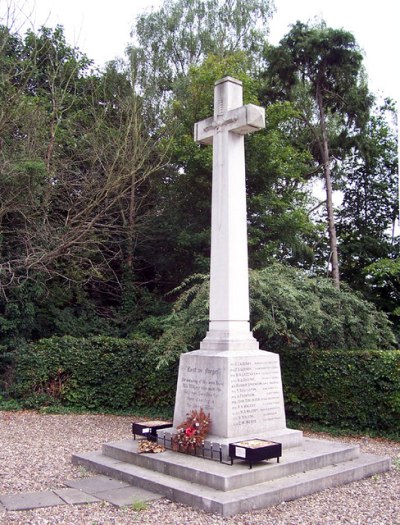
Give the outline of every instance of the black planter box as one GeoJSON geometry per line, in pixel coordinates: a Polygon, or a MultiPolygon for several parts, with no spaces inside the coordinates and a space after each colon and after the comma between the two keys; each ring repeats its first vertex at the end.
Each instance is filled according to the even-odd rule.
{"type": "Polygon", "coordinates": [[[167,428],[172,426],[172,421],[165,421],[157,420],[155,421],[138,421],[132,423],[132,432],[134,436],[134,439],[136,439],[136,435],[143,436],[150,441],[157,441],[157,431],[161,429],[167,428]]]}
{"type": "Polygon", "coordinates": [[[282,445],[283,444],[256,438],[253,439],[229,444],[229,455],[231,459],[231,466],[235,458],[244,460],[250,463],[250,469],[253,463],[276,457],[279,464],[279,459],[282,454],[282,445]]]}

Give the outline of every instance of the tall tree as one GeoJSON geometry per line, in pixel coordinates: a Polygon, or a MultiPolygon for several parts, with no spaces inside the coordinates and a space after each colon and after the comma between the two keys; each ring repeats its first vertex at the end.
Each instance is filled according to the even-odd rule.
{"type": "MultiPolygon", "coordinates": [[[[170,113],[174,131],[171,138],[171,162],[159,179],[160,212],[158,230],[162,233],[153,257],[161,278],[170,288],[192,273],[209,271],[209,256],[212,149],[193,142],[193,124],[213,114],[213,88],[215,81],[227,75],[240,79],[244,87],[245,103],[258,103],[259,81],[248,74],[248,60],[246,52],[238,52],[223,58],[211,55],[199,66],[192,66],[185,82],[179,83],[171,103],[170,113]]],[[[278,103],[268,108],[266,130],[246,139],[246,158],[250,259],[251,267],[262,267],[272,259],[281,259],[296,264],[309,264],[312,257],[311,243],[315,238],[315,229],[306,212],[307,195],[304,189],[304,177],[311,169],[312,157],[308,152],[300,150],[290,142],[291,137],[286,134],[288,127],[293,131],[297,123],[297,113],[289,103],[278,103]]]]}
{"type": "Polygon", "coordinates": [[[212,83],[220,77],[209,76],[207,89],[199,82],[192,83],[191,68],[199,67],[210,55],[217,56],[221,63],[219,69],[221,75],[241,73],[240,79],[260,60],[268,28],[268,22],[272,12],[272,0],[166,0],[157,11],[140,15],[133,30],[134,44],[130,51],[132,72],[135,78],[137,91],[143,95],[143,109],[147,122],[153,131],[163,130],[172,143],[170,161],[155,182],[158,186],[158,224],[153,228],[159,232],[159,240],[155,247],[148,247],[164,290],[176,286],[179,281],[193,271],[204,270],[208,267],[208,239],[210,195],[210,153],[197,148],[192,138],[193,122],[212,112],[212,83]],[[208,93],[207,101],[200,100],[195,91],[208,93]]]}
{"type": "MultiPolygon", "coordinates": [[[[166,288],[176,285],[188,274],[208,270],[211,187],[211,158],[209,149],[196,145],[193,140],[193,123],[211,115],[213,111],[213,83],[228,74],[243,81],[246,102],[258,103],[258,73],[264,61],[262,52],[265,46],[269,19],[272,12],[272,2],[247,0],[213,1],[178,0],[165,2],[158,11],[139,17],[135,28],[136,48],[132,49],[139,87],[148,97],[147,104],[160,115],[157,103],[162,100],[162,121],[166,122],[171,141],[171,161],[160,177],[159,208],[162,219],[158,228],[162,233],[153,257],[159,274],[166,288]]],[[[248,209],[251,265],[264,266],[267,260],[276,257],[294,262],[309,260],[311,253],[309,242],[314,235],[314,229],[305,210],[305,194],[302,187],[303,175],[310,171],[311,157],[290,144],[282,130],[297,120],[290,104],[279,104],[270,110],[266,132],[247,140],[248,164],[248,209]]]]}
{"type": "MultiPolygon", "coordinates": [[[[374,301],[386,311],[393,311],[395,301],[388,299],[390,293],[381,286],[371,286],[371,273],[369,268],[375,269],[391,267],[391,262],[400,256],[395,227],[399,212],[398,173],[398,152],[397,133],[392,118],[395,113],[395,106],[392,100],[386,100],[383,105],[374,111],[363,133],[354,138],[352,153],[340,166],[340,181],[339,186],[343,195],[343,201],[338,212],[338,232],[340,240],[341,265],[344,278],[355,288],[364,292],[369,299],[374,301]]],[[[382,275],[376,270],[376,276],[382,275]]]]}
{"type": "Polygon", "coordinates": [[[313,145],[313,154],[324,175],[326,192],[326,201],[332,275],[335,285],[339,287],[340,280],[338,251],[332,194],[333,190],[331,171],[332,161],[335,154],[333,144],[335,135],[347,134],[349,128],[363,126],[372,100],[368,93],[367,86],[362,77],[362,55],[352,34],[348,32],[329,28],[323,23],[311,27],[298,21],[276,47],[268,47],[267,54],[269,64],[267,75],[269,81],[267,93],[287,97],[294,103],[311,134],[313,145]]]}
{"type": "Polygon", "coordinates": [[[24,39],[1,27],[0,37],[4,38],[0,59],[5,71],[0,88],[1,108],[8,106],[8,112],[0,111],[1,139],[0,162],[0,317],[9,320],[13,315],[10,305],[14,302],[18,310],[24,301],[45,308],[81,308],[86,294],[98,312],[111,316],[111,305],[121,302],[121,283],[127,271],[131,277],[137,268],[137,248],[140,238],[138,232],[151,207],[148,196],[151,191],[150,177],[162,164],[162,155],[157,146],[160,137],[148,135],[141,115],[140,98],[134,91],[129,74],[113,64],[103,74],[89,71],[90,60],[66,43],[61,27],[55,29],[41,28],[37,34],[29,30],[24,39]],[[37,283],[35,290],[29,285],[37,283]],[[53,300],[45,299],[47,293],[53,300]]]}
{"type": "Polygon", "coordinates": [[[273,11],[273,0],[165,0],[161,7],[156,11],[139,15],[132,33],[134,44],[130,50],[132,67],[139,86],[147,102],[148,113],[154,115],[154,110],[159,111],[175,90],[175,82],[187,75],[190,66],[198,66],[211,54],[223,57],[240,50],[246,51],[254,67],[258,67],[262,59],[262,52],[268,31],[269,20],[273,11]]]}

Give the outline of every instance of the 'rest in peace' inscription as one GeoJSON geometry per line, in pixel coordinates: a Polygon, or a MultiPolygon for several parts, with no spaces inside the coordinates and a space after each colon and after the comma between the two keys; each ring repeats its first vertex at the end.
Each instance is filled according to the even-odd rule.
{"type": "Polygon", "coordinates": [[[188,406],[202,408],[206,411],[211,411],[216,408],[224,388],[224,380],[222,368],[218,367],[196,366],[187,366],[185,372],[182,376],[181,386],[188,406]]]}

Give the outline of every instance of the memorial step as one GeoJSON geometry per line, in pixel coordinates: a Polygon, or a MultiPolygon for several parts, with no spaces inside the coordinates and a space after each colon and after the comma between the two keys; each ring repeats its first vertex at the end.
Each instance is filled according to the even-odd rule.
{"type": "MultiPolygon", "coordinates": [[[[305,496],[326,489],[361,479],[388,470],[390,466],[390,458],[361,454],[356,450],[343,450],[343,457],[356,456],[352,459],[335,462],[329,465],[317,467],[319,460],[322,465],[327,458],[314,459],[316,468],[309,470],[300,470],[301,461],[304,468],[311,459],[301,458],[294,455],[290,463],[287,458],[283,464],[259,463],[250,470],[245,463],[236,463],[232,466],[196,457],[170,452],[147,456],[141,455],[144,459],[152,457],[148,468],[106,455],[99,451],[73,455],[73,462],[100,473],[162,495],[170,499],[205,511],[219,514],[225,517],[266,507],[305,496]],[[189,472],[191,468],[195,476],[192,480],[175,477],[173,468],[170,475],[162,470],[168,462],[165,458],[169,455],[174,455],[174,462],[185,467],[181,470],[189,472]],[[278,468],[283,466],[282,477],[266,480],[264,471],[276,473],[278,468]],[[215,480],[222,476],[230,480],[224,482],[225,490],[220,490],[214,487],[215,480]],[[211,482],[203,480],[208,476],[215,479],[211,482]],[[236,487],[227,490],[227,486],[236,487]],[[290,473],[292,468],[297,473],[290,473]],[[246,484],[241,486],[245,478],[246,484]]],[[[337,456],[341,453],[337,450],[332,453],[337,456]]],[[[333,448],[338,443],[331,443],[333,448]]],[[[295,452],[293,448],[290,453],[295,452]]]]}
{"type": "Polygon", "coordinates": [[[324,467],[333,464],[351,460],[359,456],[359,447],[357,446],[322,440],[304,439],[302,446],[285,450],[278,464],[274,459],[254,464],[251,470],[245,462],[238,460],[233,465],[221,463],[217,460],[211,461],[205,458],[193,456],[168,450],[160,454],[140,454],[137,450],[137,441],[131,440],[125,440],[103,445],[103,454],[117,460],[129,463],[181,479],[197,483],[219,490],[226,491],[280,478],[301,472],[324,467]]]}

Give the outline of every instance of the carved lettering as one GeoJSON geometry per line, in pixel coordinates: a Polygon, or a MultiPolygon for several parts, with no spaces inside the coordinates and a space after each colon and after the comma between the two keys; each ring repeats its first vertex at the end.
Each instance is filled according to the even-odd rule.
{"type": "Polygon", "coordinates": [[[185,373],[182,377],[182,382],[183,394],[188,404],[192,407],[202,407],[205,411],[209,410],[210,412],[215,406],[216,400],[221,394],[224,388],[224,383],[222,379],[222,372],[221,368],[211,368],[205,367],[205,369],[198,367],[193,367],[187,366],[185,373]]]}
{"type": "Polygon", "coordinates": [[[282,412],[282,400],[280,374],[279,366],[273,362],[242,360],[238,360],[231,365],[229,372],[231,395],[232,425],[239,431],[242,426],[244,433],[248,426],[265,422],[267,424],[280,419],[282,412]]]}

